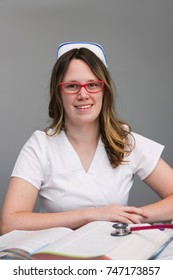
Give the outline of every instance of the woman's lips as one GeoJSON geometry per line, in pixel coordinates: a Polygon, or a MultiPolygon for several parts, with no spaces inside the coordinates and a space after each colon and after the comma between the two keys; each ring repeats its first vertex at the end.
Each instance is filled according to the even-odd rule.
{"type": "Polygon", "coordinates": [[[87,104],[89,105],[75,105],[76,108],[80,110],[85,110],[90,108],[94,105],[91,104],[87,104]]]}

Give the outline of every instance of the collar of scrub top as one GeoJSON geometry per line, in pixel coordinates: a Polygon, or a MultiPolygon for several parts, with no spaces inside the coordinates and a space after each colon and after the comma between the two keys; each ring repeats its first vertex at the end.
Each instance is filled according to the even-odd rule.
{"type": "Polygon", "coordinates": [[[108,67],[107,61],[104,49],[103,48],[100,44],[92,42],[88,42],[80,41],[82,42],[78,41],[80,42],[65,42],[59,45],[57,50],[57,54],[56,56],[58,60],[62,55],[70,50],[77,48],[77,49],[82,48],[86,48],[90,50],[99,57],[106,67],[108,67]]]}

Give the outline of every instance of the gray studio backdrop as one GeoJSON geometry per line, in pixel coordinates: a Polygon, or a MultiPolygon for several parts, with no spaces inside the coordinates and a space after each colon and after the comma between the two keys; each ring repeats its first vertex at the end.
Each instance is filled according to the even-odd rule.
{"type": "MultiPolygon", "coordinates": [[[[85,0],[0,0],[0,129],[1,133],[0,142],[0,210],[11,172],[20,150],[25,142],[35,130],[45,128],[48,124],[48,112],[47,114],[49,82],[51,71],[55,62],[56,48],[58,44],[64,41],[81,40],[95,41],[103,45],[106,51],[109,68],[118,90],[117,109],[121,117],[128,121],[132,125],[133,130],[165,145],[163,156],[173,167],[173,153],[172,149],[173,137],[173,115],[172,111],[173,97],[173,0],[167,0],[85,0]]],[[[130,204],[142,205],[159,199],[151,190],[136,178],[135,183],[130,195],[130,204]]]]}

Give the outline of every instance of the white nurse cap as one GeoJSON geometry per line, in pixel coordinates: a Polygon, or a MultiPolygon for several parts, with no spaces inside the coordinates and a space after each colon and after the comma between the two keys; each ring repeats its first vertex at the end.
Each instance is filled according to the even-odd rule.
{"type": "Polygon", "coordinates": [[[104,50],[102,46],[96,43],[90,42],[67,42],[60,44],[57,50],[57,59],[59,59],[62,55],[70,50],[77,48],[77,49],[82,48],[86,48],[90,50],[100,58],[106,67],[108,67],[106,57],[104,50]]]}

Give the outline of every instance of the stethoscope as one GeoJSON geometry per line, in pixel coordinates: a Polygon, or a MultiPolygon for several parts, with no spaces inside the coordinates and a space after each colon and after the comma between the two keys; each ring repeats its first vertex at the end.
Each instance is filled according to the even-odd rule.
{"type": "Polygon", "coordinates": [[[145,230],[158,229],[162,230],[167,228],[171,229],[169,228],[173,229],[173,224],[163,224],[147,225],[130,226],[126,223],[116,223],[112,226],[114,229],[115,230],[111,232],[111,235],[114,236],[125,236],[130,234],[134,231],[145,230]]]}

